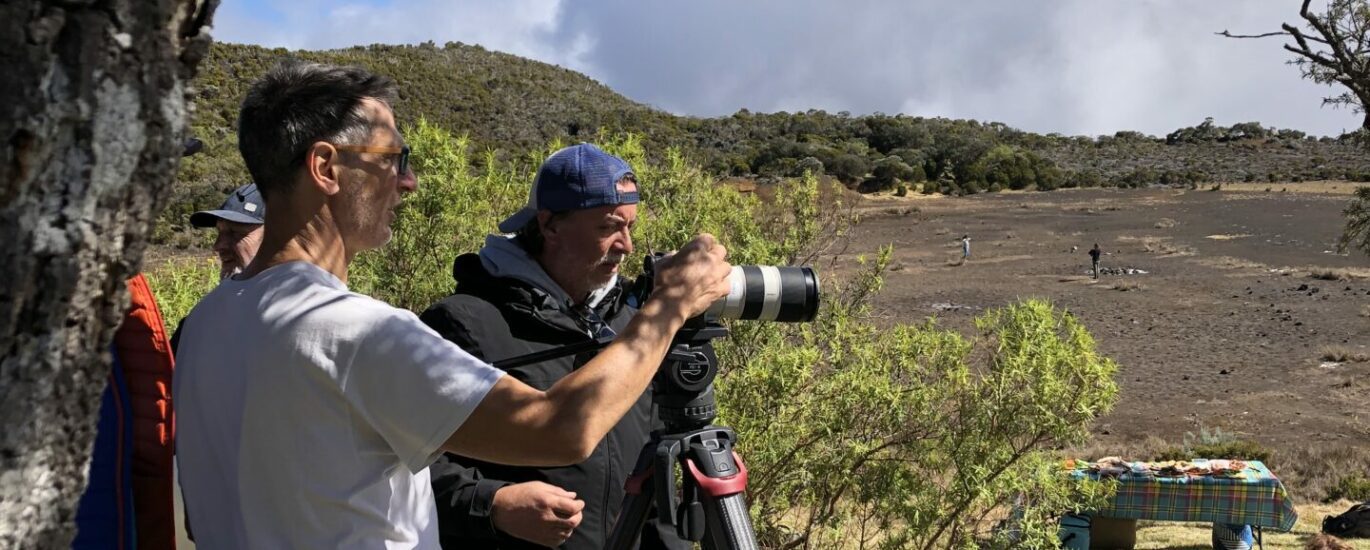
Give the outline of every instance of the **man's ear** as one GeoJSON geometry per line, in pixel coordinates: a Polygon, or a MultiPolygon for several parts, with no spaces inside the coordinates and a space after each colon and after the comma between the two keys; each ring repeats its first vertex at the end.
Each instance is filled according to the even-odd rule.
{"type": "Polygon", "coordinates": [[[306,168],[309,179],[309,183],[315,186],[326,195],[336,194],[339,190],[339,175],[342,168],[340,161],[341,152],[331,144],[324,142],[316,142],[306,151],[306,168]]]}
{"type": "Polygon", "coordinates": [[[555,222],[554,216],[552,212],[547,210],[539,210],[536,214],[540,229],[540,231],[544,236],[555,233],[557,224],[555,222]]]}

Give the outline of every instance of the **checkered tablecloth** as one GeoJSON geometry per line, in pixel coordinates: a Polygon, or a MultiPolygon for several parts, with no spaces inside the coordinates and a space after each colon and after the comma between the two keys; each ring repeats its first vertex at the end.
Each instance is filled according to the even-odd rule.
{"type": "MultiPolygon", "coordinates": [[[[1129,473],[1119,478],[1118,489],[1109,506],[1097,512],[1108,517],[1170,521],[1187,521],[1259,526],[1288,532],[1297,521],[1297,514],[1283,484],[1260,461],[1249,461],[1242,477],[1234,478],[1207,476],[1195,476],[1171,478],[1149,476],[1129,473]]],[[[1091,475],[1078,470],[1075,475],[1091,475]]]]}

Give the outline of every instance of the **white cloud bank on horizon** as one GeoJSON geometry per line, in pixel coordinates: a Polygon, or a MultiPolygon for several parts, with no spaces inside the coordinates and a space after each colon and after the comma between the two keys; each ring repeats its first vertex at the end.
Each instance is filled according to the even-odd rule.
{"type": "Polygon", "coordinates": [[[764,112],[816,109],[864,114],[879,112],[999,121],[1031,132],[1096,135],[1131,129],[1159,136],[1212,115],[1222,125],[1248,121],[1331,136],[1358,127],[1362,117],[1347,109],[1321,108],[1321,98],[1341,91],[1302,80],[1277,38],[1237,40],[1214,36],[1215,31],[1266,32],[1297,18],[1298,2],[1255,0],[1101,2],[1086,0],[1042,0],[1035,2],[852,1],[785,0],[666,2],[515,0],[496,2],[448,0],[333,2],[306,0],[276,5],[259,0],[227,1],[215,15],[216,40],[295,49],[327,49],[374,43],[464,42],[578,70],[634,100],[678,114],[720,117],[744,108],[764,112]]]}

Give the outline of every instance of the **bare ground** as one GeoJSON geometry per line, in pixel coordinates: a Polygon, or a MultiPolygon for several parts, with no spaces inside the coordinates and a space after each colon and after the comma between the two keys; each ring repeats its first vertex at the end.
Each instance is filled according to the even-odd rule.
{"type": "Polygon", "coordinates": [[[1347,449],[1370,458],[1370,361],[1325,361],[1324,356],[1352,358],[1370,353],[1370,259],[1333,253],[1348,196],[1340,193],[1281,193],[1277,183],[1272,191],[1087,190],[982,195],[960,198],[866,198],[858,205],[863,217],[850,236],[849,255],[868,254],[892,242],[895,256],[876,312],[890,322],[911,322],[935,315],[943,324],[969,334],[973,317],[986,309],[1027,297],[1044,297],[1079,316],[1095,336],[1100,350],[1119,362],[1120,399],[1115,410],[1095,423],[1093,448],[1136,448],[1141,442],[1181,442],[1186,434],[1214,429],[1262,444],[1286,456],[1306,455],[1309,448],[1347,449]],[[1144,271],[1091,279],[1086,251],[1097,241],[1105,253],[1103,267],[1144,271]],[[972,259],[961,264],[959,237],[967,233],[972,239],[972,259]]]}

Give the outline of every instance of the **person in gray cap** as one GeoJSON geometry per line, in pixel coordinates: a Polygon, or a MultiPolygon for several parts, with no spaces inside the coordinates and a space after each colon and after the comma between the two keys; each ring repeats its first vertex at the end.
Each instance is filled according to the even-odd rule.
{"type": "MultiPolygon", "coordinates": [[[[494,361],[622,332],[638,311],[626,303],[628,282],[617,275],[619,264],[634,250],[630,231],[638,218],[638,182],[630,164],[588,143],[558,150],[540,166],[526,206],[499,224],[500,234],[488,236],[479,254],[463,254],[454,261],[455,294],[430,307],[420,318],[440,334],[482,360],[494,361]]],[[[567,550],[598,550],[605,547],[624,496],[624,484],[655,424],[650,389],[601,441],[587,459],[573,467],[547,468],[507,465],[450,454],[429,467],[437,504],[440,541],[444,548],[500,550],[551,547],[567,550]]],[[[507,369],[510,375],[539,388],[548,387],[583,367],[593,357],[583,354],[507,369]]],[[[641,548],[691,548],[670,529],[650,520],[641,540],[641,548]]]]}
{"type": "Polygon", "coordinates": [[[249,183],[232,191],[218,209],[195,212],[190,217],[191,225],[198,228],[216,228],[217,236],[212,249],[221,261],[220,280],[238,273],[253,260],[261,244],[265,217],[265,205],[255,183],[249,183]]]}

